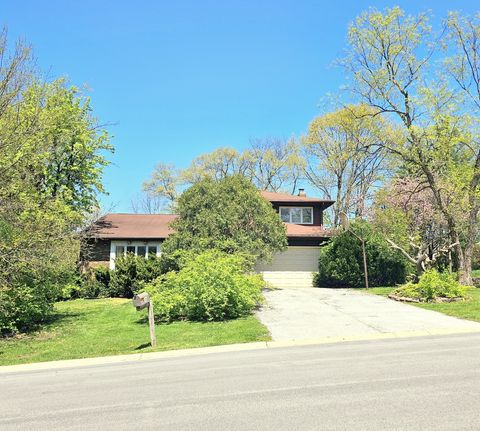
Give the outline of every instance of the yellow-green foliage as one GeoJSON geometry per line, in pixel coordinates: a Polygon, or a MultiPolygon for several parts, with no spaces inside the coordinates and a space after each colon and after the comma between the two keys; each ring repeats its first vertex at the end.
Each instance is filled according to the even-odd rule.
{"type": "Polygon", "coordinates": [[[215,250],[211,250],[199,254],[188,262],[177,272],[172,271],[158,278],[147,286],[147,291],[151,294],[154,305],[155,316],[157,320],[168,321],[183,319],[194,320],[225,320],[250,314],[257,305],[263,298],[261,291],[264,286],[264,282],[260,275],[246,273],[247,266],[244,258],[237,255],[229,255],[215,250]]]}
{"type": "Polygon", "coordinates": [[[418,283],[408,283],[393,291],[393,294],[397,296],[415,299],[422,301],[433,301],[439,298],[452,298],[465,297],[465,287],[459,284],[459,283],[453,275],[447,272],[441,273],[435,270],[428,270],[419,279],[418,283]]]}

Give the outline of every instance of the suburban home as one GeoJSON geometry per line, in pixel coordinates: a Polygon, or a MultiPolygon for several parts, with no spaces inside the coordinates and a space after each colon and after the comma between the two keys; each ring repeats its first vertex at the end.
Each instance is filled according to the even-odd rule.
{"type": "MultiPolygon", "coordinates": [[[[330,234],[323,226],[323,213],[325,209],[332,205],[335,201],[307,197],[302,188],[298,195],[261,191],[262,196],[270,202],[286,226],[288,242],[288,247],[286,251],[275,255],[270,263],[259,263],[256,268],[258,272],[262,273],[266,281],[277,287],[286,287],[290,286],[305,287],[312,287],[312,273],[317,271],[320,247],[329,238],[330,234]]],[[[90,266],[103,265],[113,269],[115,265],[115,258],[126,253],[133,253],[138,256],[161,255],[161,243],[173,232],[169,224],[178,216],[162,214],[136,214],[112,213],[104,216],[95,223],[89,236],[88,254],[85,258],[90,266]]]]}

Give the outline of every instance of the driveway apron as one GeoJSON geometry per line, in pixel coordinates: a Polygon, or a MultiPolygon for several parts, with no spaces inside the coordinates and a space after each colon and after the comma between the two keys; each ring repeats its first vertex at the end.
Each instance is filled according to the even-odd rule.
{"type": "Polygon", "coordinates": [[[450,332],[480,331],[480,323],[460,319],[391,300],[387,298],[347,289],[301,288],[284,288],[286,289],[266,290],[265,295],[267,302],[257,314],[262,323],[266,325],[275,341],[304,340],[331,337],[360,337],[381,334],[425,331],[429,333],[450,332]]]}

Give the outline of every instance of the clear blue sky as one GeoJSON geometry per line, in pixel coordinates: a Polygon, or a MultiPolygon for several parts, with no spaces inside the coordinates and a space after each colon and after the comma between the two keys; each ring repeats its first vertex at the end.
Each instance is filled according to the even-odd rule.
{"type": "Polygon", "coordinates": [[[7,26],[11,38],[23,37],[33,45],[39,65],[51,77],[66,75],[74,85],[88,86],[95,113],[102,122],[116,123],[110,127],[116,152],[105,174],[105,184],[110,196],[101,197],[105,208],[121,212],[130,212],[130,202],[159,161],[185,166],[196,156],[221,146],[246,147],[250,138],[270,136],[287,137],[301,134],[313,117],[320,113],[319,106],[327,94],[337,92],[343,81],[342,71],[332,66],[333,60],[342,54],[348,24],[363,10],[371,6],[382,8],[398,4],[411,13],[430,9],[439,20],[452,8],[468,13],[477,12],[478,1],[385,1],[341,0],[337,1],[227,0],[208,1],[32,0],[0,0],[0,22],[7,26]]]}

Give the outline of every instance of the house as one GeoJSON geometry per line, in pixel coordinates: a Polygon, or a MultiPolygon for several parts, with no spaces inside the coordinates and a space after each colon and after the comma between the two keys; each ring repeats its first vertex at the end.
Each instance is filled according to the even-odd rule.
{"type": "MultiPolygon", "coordinates": [[[[323,213],[325,209],[332,205],[335,201],[307,197],[302,188],[298,195],[261,191],[262,196],[270,202],[286,226],[288,242],[288,247],[286,251],[275,255],[270,263],[258,263],[256,270],[264,275],[265,280],[278,287],[297,286],[312,286],[312,273],[317,271],[320,247],[328,238],[331,234],[323,226],[323,213]]],[[[116,257],[130,252],[138,256],[160,255],[162,242],[173,232],[169,224],[178,216],[162,214],[130,214],[112,213],[106,215],[94,224],[88,240],[88,254],[85,258],[91,267],[100,265],[107,266],[113,269],[116,257]]]]}
{"type": "Polygon", "coordinates": [[[331,233],[323,227],[323,216],[324,210],[331,206],[335,201],[307,197],[303,189],[300,190],[298,195],[291,195],[283,193],[261,192],[264,198],[270,201],[282,220],[286,225],[288,247],[286,251],[275,255],[270,263],[261,263],[257,264],[256,270],[261,273],[266,281],[277,287],[312,287],[313,273],[318,271],[318,265],[320,246],[326,242],[331,233]]]}

